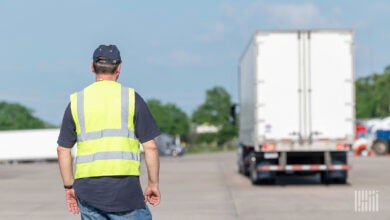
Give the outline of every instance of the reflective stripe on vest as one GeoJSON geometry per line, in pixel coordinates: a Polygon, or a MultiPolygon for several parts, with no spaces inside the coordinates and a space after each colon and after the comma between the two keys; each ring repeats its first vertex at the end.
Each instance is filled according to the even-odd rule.
{"type": "Polygon", "coordinates": [[[99,152],[94,154],[78,156],[76,159],[76,163],[78,164],[92,162],[96,160],[118,159],[140,161],[140,154],[129,152],[124,152],[119,151],[115,152],[99,152]]]}

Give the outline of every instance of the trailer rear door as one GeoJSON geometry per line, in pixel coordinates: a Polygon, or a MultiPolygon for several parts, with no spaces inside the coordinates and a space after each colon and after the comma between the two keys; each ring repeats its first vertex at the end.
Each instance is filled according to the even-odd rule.
{"type": "Polygon", "coordinates": [[[256,107],[257,119],[257,136],[261,139],[271,139],[276,140],[289,138],[296,139],[299,137],[291,134],[299,132],[300,128],[299,115],[299,44],[298,46],[299,36],[297,32],[281,32],[265,33],[259,32],[256,36],[257,53],[256,60],[257,64],[256,77],[257,89],[256,93],[257,99],[256,107]]]}
{"type": "Polygon", "coordinates": [[[354,81],[353,74],[353,36],[351,32],[347,31],[335,31],[331,32],[321,31],[313,31],[308,34],[308,46],[307,50],[309,53],[307,57],[308,61],[308,71],[306,76],[307,96],[307,109],[308,113],[307,126],[308,135],[312,135],[314,139],[333,139],[344,138],[353,139],[354,130],[353,126],[354,114],[354,94],[353,85],[354,81]]]}

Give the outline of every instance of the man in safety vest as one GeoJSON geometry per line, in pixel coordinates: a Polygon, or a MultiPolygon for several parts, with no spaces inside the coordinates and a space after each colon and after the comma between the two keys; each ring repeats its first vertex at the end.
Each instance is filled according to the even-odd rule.
{"type": "Polygon", "coordinates": [[[117,82],[121,68],[121,60],[120,53],[115,45],[101,45],[93,52],[93,61],[91,67],[96,77],[96,81],[82,90],[71,95],[70,102],[65,111],[59,137],[57,150],[60,170],[66,194],[66,200],[69,211],[75,214],[81,213],[81,219],[152,219],[151,214],[145,202],[147,202],[156,207],[160,203],[159,178],[159,162],[158,151],[154,139],[160,132],[144,100],[131,88],[126,87],[117,82]],[[145,158],[148,174],[148,186],[143,194],[140,184],[140,163],[141,157],[140,142],[144,148],[145,158]],[[71,149],[77,141],[77,155],[74,162],[76,169],[74,176],[71,149]]]}

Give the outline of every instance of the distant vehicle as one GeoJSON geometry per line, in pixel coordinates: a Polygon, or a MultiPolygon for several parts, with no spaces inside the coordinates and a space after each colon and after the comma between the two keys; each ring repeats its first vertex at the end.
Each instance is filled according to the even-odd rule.
{"type": "Polygon", "coordinates": [[[354,43],[352,31],[344,30],[320,30],[312,31],[305,31],[278,31],[256,32],[253,36],[242,56],[239,65],[239,120],[238,163],[239,171],[244,174],[249,175],[253,184],[266,183],[271,183],[275,181],[275,176],[280,173],[307,174],[320,173],[322,182],[327,183],[334,181],[346,183],[349,166],[347,160],[347,153],[355,138],[354,86],[353,47],[354,43]]]}
{"type": "Polygon", "coordinates": [[[354,151],[355,155],[364,155],[362,156],[371,155],[387,155],[390,151],[390,117],[382,119],[375,118],[377,119],[371,119],[363,121],[362,124],[367,127],[366,133],[361,133],[360,138],[356,140],[353,146],[354,151]]]}
{"type": "Polygon", "coordinates": [[[375,135],[376,137],[373,143],[372,148],[377,155],[385,155],[389,153],[390,152],[389,148],[390,144],[390,129],[388,130],[377,130],[375,135]]]}
{"type": "Polygon", "coordinates": [[[183,146],[182,146],[178,143],[176,143],[175,137],[172,136],[167,134],[162,134],[155,139],[159,152],[160,155],[173,156],[178,156],[183,155],[185,151],[183,146]]]}
{"type": "Polygon", "coordinates": [[[373,134],[372,143],[372,150],[378,155],[385,155],[389,153],[390,151],[390,117],[383,118],[380,122],[375,124],[371,129],[374,135],[373,134]]]}
{"type": "Polygon", "coordinates": [[[357,123],[355,126],[355,135],[356,133],[355,139],[357,139],[363,137],[364,137],[367,132],[367,127],[362,123],[357,123]]]}
{"type": "Polygon", "coordinates": [[[353,150],[355,156],[367,156],[369,155],[368,142],[367,135],[368,137],[368,132],[367,125],[363,122],[357,122],[355,126],[355,140],[352,146],[352,150],[353,150]]]}

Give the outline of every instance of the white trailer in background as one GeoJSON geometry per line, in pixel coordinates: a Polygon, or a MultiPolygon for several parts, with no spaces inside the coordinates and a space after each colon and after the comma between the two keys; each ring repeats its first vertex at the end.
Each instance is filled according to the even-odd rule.
{"type": "Polygon", "coordinates": [[[56,149],[57,145],[57,141],[59,134],[59,129],[36,129],[32,130],[22,130],[0,131],[0,161],[8,161],[31,160],[44,160],[57,159],[57,153],[56,149]]]}
{"type": "Polygon", "coordinates": [[[342,30],[319,30],[313,31],[287,31],[255,32],[241,59],[239,65],[239,102],[240,110],[238,160],[239,172],[249,175],[253,183],[273,182],[277,173],[321,173],[322,180],[325,184],[335,180],[346,183],[347,177],[347,171],[350,167],[347,162],[347,152],[354,139],[354,124],[355,120],[354,101],[354,60],[353,56],[354,46],[352,31],[342,30]]]}

